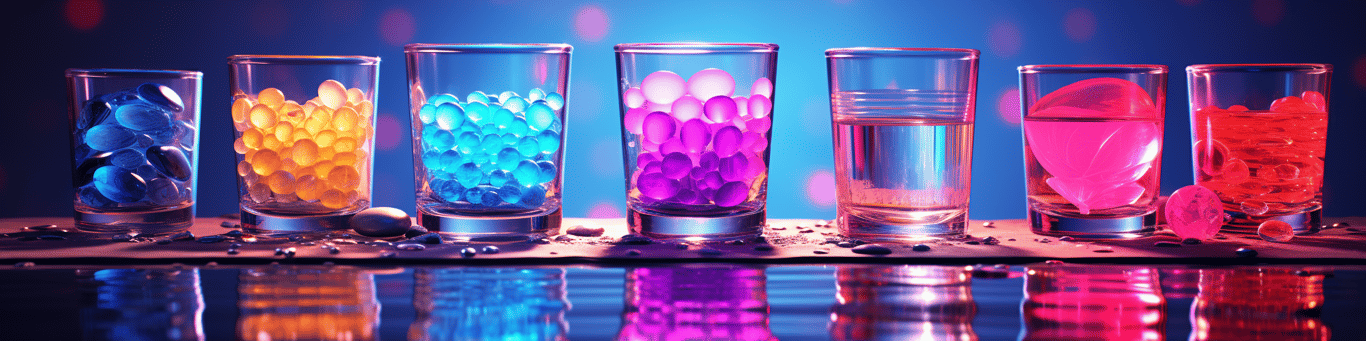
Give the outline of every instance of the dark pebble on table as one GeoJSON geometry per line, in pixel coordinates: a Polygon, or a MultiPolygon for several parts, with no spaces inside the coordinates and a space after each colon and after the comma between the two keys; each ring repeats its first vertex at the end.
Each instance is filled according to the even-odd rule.
{"type": "Polygon", "coordinates": [[[641,255],[641,251],[633,249],[629,249],[631,250],[627,250],[626,255],[629,256],[637,256],[641,255]]]}
{"type": "Polygon", "coordinates": [[[409,241],[426,244],[441,244],[443,241],[439,233],[432,233],[428,233],[409,239],[409,241]]]}
{"type": "Polygon", "coordinates": [[[460,250],[460,253],[462,257],[467,258],[475,257],[477,255],[477,251],[475,248],[471,247],[467,247],[460,250]]]}
{"type": "Polygon", "coordinates": [[[698,253],[703,256],[718,256],[722,254],[723,253],[719,250],[713,248],[707,247],[705,247],[698,250],[698,253]]]}
{"type": "Polygon", "coordinates": [[[972,245],[979,245],[982,243],[978,241],[966,241],[965,244],[972,245]]]}
{"type": "Polygon", "coordinates": [[[1252,258],[1257,257],[1258,253],[1256,250],[1248,248],[1239,248],[1235,250],[1236,256],[1240,258],[1252,258]]]}
{"type": "MultiPolygon", "coordinates": [[[[1000,244],[1000,240],[994,237],[988,236],[990,237],[983,238],[982,243],[986,245],[996,245],[1000,244]]],[[[1012,242],[1015,239],[1011,239],[1012,242]]]]}
{"type": "Polygon", "coordinates": [[[173,241],[170,239],[159,239],[155,241],[156,244],[163,245],[169,244],[173,241]]]}
{"type": "Polygon", "coordinates": [[[1203,243],[1200,239],[1190,238],[1185,238],[1187,239],[1183,239],[1181,243],[1183,244],[1190,245],[1198,245],[1203,243]]]}
{"type": "Polygon", "coordinates": [[[429,230],[422,226],[418,225],[413,225],[415,226],[410,227],[408,231],[403,235],[408,238],[411,238],[419,236],[424,235],[430,232],[429,230]]]}
{"type": "Polygon", "coordinates": [[[488,254],[496,254],[502,251],[499,248],[495,246],[489,245],[490,246],[486,246],[481,249],[481,253],[488,254]]]}
{"type": "Polygon", "coordinates": [[[818,254],[822,254],[822,255],[830,253],[828,252],[830,251],[823,249],[816,249],[818,250],[813,250],[813,253],[818,254]]]}
{"type": "Polygon", "coordinates": [[[40,240],[66,240],[67,238],[63,236],[55,235],[43,235],[36,237],[40,240]]]}
{"type": "Polygon", "coordinates": [[[288,240],[292,242],[298,242],[303,240],[303,236],[298,235],[288,236],[288,240]]]}
{"type": "Polygon", "coordinates": [[[131,242],[134,237],[133,235],[129,234],[118,234],[114,236],[113,235],[112,240],[115,242],[131,242]]]}
{"type": "Polygon", "coordinates": [[[914,251],[919,252],[926,252],[931,250],[931,247],[927,245],[923,244],[917,244],[912,247],[913,252],[914,251]]]}
{"type": "Polygon", "coordinates": [[[597,237],[603,235],[605,229],[601,227],[589,227],[581,225],[576,225],[566,230],[566,233],[577,236],[588,237],[597,237]]]}
{"type": "Polygon", "coordinates": [[[889,248],[878,244],[867,244],[863,245],[859,245],[851,250],[855,253],[869,255],[886,255],[891,253],[893,251],[889,248]]]}
{"type": "Polygon", "coordinates": [[[1179,247],[1182,245],[1179,243],[1168,241],[1158,241],[1153,244],[1153,246],[1160,247],[1179,247]]]}
{"type": "Polygon", "coordinates": [[[196,237],[189,231],[182,231],[184,232],[177,233],[167,237],[167,239],[174,240],[192,240],[196,237]]]}
{"type": "Polygon", "coordinates": [[[206,236],[198,238],[197,241],[201,243],[215,243],[224,241],[226,238],[222,236],[216,235],[209,235],[211,236],[206,236]]]}
{"type": "Polygon", "coordinates": [[[228,237],[232,237],[234,238],[241,237],[245,234],[240,230],[235,230],[225,233],[224,235],[228,237]]]}
{"type": "Polygon", "coordinates": [[[732,241],[727,241],[726,244],[731,245],[744,245],[746,241],[742,240],[730,240],[732,241]]]}
{"type": "Polygon", "coordinates": [[[1064,236],[1060,238],[1059,237],[1059,241],[1065,241],[1069,242],[1074,241],[1074,238],[1070,236],[1064,236]]]}
{"type": "Polygon", "coordinates": [[[230,221],[224,221],[220,223],[220,227],[227,228],[234,228],[236,224],[230,221]]]}
{"type": "Polygon", "coordinates": [[[629,234],[622,237],[620,241],[621,244],[632,245],[647,245],[652,243],[653,241],[646,237],[640,235],[634,234],[629,234]]]}
{"type": "Polygon", "coordinates": [[[852,248],[859,245],[849,241],[842,241],[835,244],[839,247],[844,248],[852,248]]]}
{"type": "Polygon", "coordinates": [[[1100,253],[1112,253],[1115,251],[1111,249],[1095,249],[1097,250],[1093,250],[1093,252],[1100,253]]]}
{"type": "Polygon", "coordinates": [[[773,246],[769,244],[760,244],[753,247],[754,251],[761,251],[766,252],[775,250],[773,246]]]}

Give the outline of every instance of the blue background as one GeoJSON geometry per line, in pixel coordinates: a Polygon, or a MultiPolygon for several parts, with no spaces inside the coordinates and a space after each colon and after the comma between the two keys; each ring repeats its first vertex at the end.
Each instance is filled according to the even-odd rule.
{"type": "Polygon", "coordinates": [[[1366,145],[1366,114],[1366,36],[1361,27],[1362,6],[1352,1],[1242,1],[1174,0],[1085,2],[1073,1],[599,1],[366,1],[274,1],[38,1],[4,10],[6,131],[0,138],[6,147],[0,166],[0,216],[62,216],[71,214],[66,90],[62,71],[68,68],[154,68],[204,71],[198,202],[201,217],[237,210],[226,56],[237,54],[328,54],[381,56],[374,204],[413,211],[411,141],[402,45],[409,43],[566,43],[573,44],[564,203],[566,216],[619,217],[625,211],[612,44],[665,41],[764,42],[780,44],[769,187],[770,218],[831,218],[834,214],[831,140],[824,49],[856,46],[948,47],[981,49],[971,215],[975,219],[1023,218],[1025,209],[1016,66],[1030,64],[1115,63],[1164,64],[1170,66],[1162,194],[1192,183],[1184,66],[1203,63],[1326,63],[1334,65],[1325,196],[1327,216],[1366,216],[1360,145],[1366,145]]]}

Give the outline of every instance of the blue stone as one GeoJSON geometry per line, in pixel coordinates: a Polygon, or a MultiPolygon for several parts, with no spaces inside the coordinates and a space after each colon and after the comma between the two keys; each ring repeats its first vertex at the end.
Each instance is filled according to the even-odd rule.
{"type": "Polygon", "coordinates": [[[137,87],[137,94],[147,102],[157,105],[173,112],[181,112],[184,108],[184,103],[178,94],[171,88],[160,84],[150,83],[145,83],[137,87]]]}
{"type": "Polygon", "coordinates": [[[443,181],[438,192],[441,197],[448,202],[456,202],[464,199],[463,195],[466,189],[466,187],[455,181],[443,181]]]}
{"type": "Polygon", "coordinates": [[[143,154],[135,150],[128,149],[124,149],[112,153],[109,159],[110,164],[126,169],[134,169],[147,163],[147,161],[144,157],[143,154]]]}
{"type": "Polygon", "coordinates": [[[113,153],[106,152],[88,157],[81,161],[77,167],[73,172],[73,187],[81,187],[86,185],[93,181],[96,170],[110,164],[110,160],[113,153]]]}
{"type": "Polygon", "coordinates": [[[544,90],[537,88],[533,88],[528,94],[527,99],[534,102],[545,98],[547,94],[544,90]]]}
{"type": "Polygon", "coordinates": [[[469,161],[479,165],[486,164],[490,163],[490,156],[486,154],[480,153],[471,155],[468,159],[469,161]]]}
{"type": "Polygon", "coordinates": [[[528,136],[521,139],[516,145],[521,155],[527,158],[530,158],[535,156],[541,152],[540,145],[536,137],[528,136]]]}
{"type": "Polygon", "coordinates": [[[187,198],[182,198],[180,189],[174,182],[166,178],[156,178],[147,182],[147,197],[153,203],[159,205],[174,205],[182,202],[187,198]]]}
{"type": "Polygon", "coordinates": [[[538,207],[544,203],[546,199],[546,189],[540,185],[532,185],[522,190],[521,202],[528,207],[538,207]]]}
{"type": "Polygon", "coordinates": [[[487,95],[480,91],[474,91],[467,96],[466,102],[473,103],[480,103],[487,104],[489,99],[487,95]]]}
{"type": "Polygon", "coordinates": [[[480,144],[482,149],[487,152],[490,151],[500,151],[504,144],[502,139],[500,135],[494,134],[489,135],[484,135],[480,144]]]}
{"type": "Polygon", "coordinates": [[[140,134],[135,137],[135,141],[134,146],[139,149],[143,149],[151,147],[154,143],[153,139],[150,135],[146,134],[140,134]]]}
{"type": "Polygon", "coordinates": [[[98,189],[93,186],[89,187],[80,188],[79,195],[80,203],[95,208],[102,208],[114,206],[114,202],[108,199],[99,193],[98,189]]]}
{"type": "Polygon", "coordinates": [[[482,193],[481,203],[486,206],[495,206],[501,203],[502,200],[497,188],[490,186],[485,185],[481,185],[482,193]]]}
{"type": "Polygon", "coordinates": [[[188,159],[183,151],[176,147],[166,146],[158,146],[149,148],[146,152],[147,160],[155,167],[157,171],[166,176],[181,181],[187,181],[191,178],[193,171],[188,159]]]}
{"type": "Polygon", "coordinates": [[[490,113],[490,109],[485,102],[471,102],[466,104],[464,111],[467,118],[477,126],[483,122],[490,113]]]}
{"type": "Polygon", "coordinates": [[[529,129],[527,122],[523,119],[519,117],[515,117],[504,129],[504,132],[518,137],[527,136],[529,129]]]}
{"type": "Polygon", "coordinates": [[[543,183],[552,181],[558,174],[557,168],[553,162],[547,161],[540,161],[536,163],[540,169],[540,173],[539,181],[543,183]]]}
{"type": "Polygon", "coordinates": [[[129,130],[119,125],[110,124],[94,126],[86,132],[85,139],[85,144],[92,149],[100,151],[112,151],[126,147],[133,144],[136,140],[135,135],[129,130]]]}
{"type": "Polygon", "coordinates": [[[171,118],[168,112],[161,108],[143,104],[129,104],[119,106],[114,110],[114,115],[119,124],[130,129],[138,131],[150,131],[170,128],[171,118]]]}
{"type": "Polygon", "coordinates": [[[509,172],[499,169],[493,171],[489,173],[489,185],[496,187],[502,187],[509,182],[512,178],[511,174],[509,172]]]}
{"type": "Polygon", "coordinates": [[[502,103],[507,103],[510,99],[515,98],[521,98],[515,92],[508,90],[510,91],[505,91],[499,94],[498,101],[502,103]]]}
{"type": "Polygon", "coordinates": [[[556,119],[555,112],[548,104],[542,103],[537,103],[532,105],[527,109],[525,114],[526,120],[530,128],[538,131],[542,131],[548,128],[556,119]]]}
{"type": "Polygon", "coordinates": [[[94,177],[94,181],[95,186],[104,197],[119,203],[129,203],[139,201],[146,195],[147,187],[145,180],[137,175],[125,169],[113,166],[105,166],[96,170],[94,177]]]}
{"type": "Polygon", "coordinates": [[[552,154],[558,151],[560,144],[560,135],[554,131],[544,130],[536,137],[542,153],[552,154]]]}
{"type": "Polygon", "coordinates": [[[563,130],[563,125],[562,121],[557,118],[551,125],[544,130],[545,131],[551,131],[559,133],[563,130]]]}
{"type": "Polygon", "coordinates": [[[527,101],[519,97],[514,97],[509,99],[502,102],[502,108],[509,110],[514,113],[524,112],[529,104],[527,101]]]}
{"type": "Polygon", "coordinates": [[[498,189],[497,193],[503,201],[510,204],[514,204],[518,203],[521,199],[521,191],[519,186],[513,185],[505,185],[498,189]]]}
{"type": "Polygon", "coordinates": [[[179,126],[174,124],[168,129],[154,130],[147,135],[151,137],[154,144],[161,145],[174,145],[175,140],[179,134],[179,126]]]}
{"type": "Polygon", "coordinates": [[[428,150],[422,154],[422,165],[430,170],[438,170],[443,168],[443,165],[439,163],[439,159],[442,153],[428,150]]]}
{"type": "Polygon", "coordinates": [[[498,126],[499,128],[506,127],[517,117],[511,110],[505,108],[501,108],[494,112],[491,123],[498,126]]]}
{"type": "Polygon", "coordinates": [[[460,135],[456,141],[456,150],[466,155],[479,153],[483,151],[480,139],[481,135],[473,132],[465,132],[460,134],[460,135]]]}
{"type": "Polygon", "coordinates": [[[516,145],[521,139],[520,137],[512,134],[505,134],[500,136],[504,146],[508,146],[515,147],[516,145]]]}
{"type": "Polygon", "coordinates": [[[565,99],[560,94],[556,93],[551,93],[546,96],[545,100],[552,110],[560,110],[565,104],[565,99]]]}
{"type": "Polygon", "coordinates": [[[462,124],[458,131],[453,131],[453,133],[457,133],[472,132],[482,134],[482,129],[476,124],[471,120],[466,120],[464,124],[462,124]]]}
{"type": "Polygon", "coordinates": [[[528,160],[523,160],[518,163],[512,173],[515,180],[521,184],[534,184],[539,183],[541,169],[535,162],[528,160]]]}
{"type": "Polygon", "coordinates": [[[488,123],[490,124],[485,124],[480,127],[480,132],[482,135],[499,134],[501,129],[496,124],[488,123]]]}
{"type": "Polygon", "coordinates": [[[454,129],[462,125],[466,117],[462,108],[457,103],[445,103],[440,105],[436,109],[436,114],[435,121],[440,129],[450,130],[454,129]]]}
{"type": "Polygon", "coordinates": [[[471,162],[467,162],[456,168],[452,173],[456,176],[456,180],[466,187],[472,187],[480,182],[483,176],[483,172],[480,171],[479,166],[471,162]]]}
{"type": "Polygon", "coordinates": [[[458,99],[452,95],[448,94],[441,94],[430,97],[428,102],[438,106],[447,103],[459,103],[458,99]]]}
{"type": "Polygon", "coordinates": [[[438,161],[440,166],[436,167],[450,171],[456,169],[465,162],[465,161],[461,154],[453,150],[449,150],[440,154],[438,161]]]}
{"type": "Polygon", "coordinates": [[[465,191],[464,196],[467,202],[478,205],[483,203],[484,194],[485,190],[482,186],[477,186],[475,187],[469,188],[465,191]]]}
{"type": "Polygon", "coordinates": [[[138,176],[145,180],[150,179],[157,177],[157,171],[154,166],[148,165],[143,165],[132,171],[138,176]]]}
{"type": "Polygon", "coordinates": [[[524,160],[517,148],[507,147],[498,152],[497,160],[498,168],[507,171],[513,171],[518,165],[519,161],[524,161],[524,160]]]}
{"type": "Polygon", "coordinates": [[[99,125],[112,113],[112,107],[109,103],[99,99],[90,99],[82,109],[81,115],[77,120],[77,129],[84,129],[99,125]]]}
{"type": "Polygon", "coordinates": [[[456,139],[452,132],[444,130],[436,129],[434,130],[432,139],[424,141],[429,141],[430,145],[438,151],[443,151],[450,150],[456,145],[456,139]]]}
{"type": "Polygon", "coordinates": [[[424,125],[431,124],[435,122],[436,110],[436,106],[432,104],[425,104],[420,107],[418,114],[418,118],[424,125]]]}

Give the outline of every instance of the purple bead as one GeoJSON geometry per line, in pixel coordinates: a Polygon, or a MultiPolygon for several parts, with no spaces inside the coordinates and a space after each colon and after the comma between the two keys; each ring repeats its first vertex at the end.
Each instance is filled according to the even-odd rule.
{"type": "Polygon", "coordinates": [[[746,200],[748,195],[748,187],[743,182],[735,181],[724,183],[715,193],[713,200],[717,206],[726,207],[730,207],[738,205],[746,200]]]}
{"type": "Polygon", "coordinates": [[[652,161],[643,166],[640,172],[645,173],[658,173],[662,172],[661,161],[652,161]]]}
{"type": "Polygon", "coordinates": [[[746,121],[746,125],[749,129],[749,131],[760,133],[768,132],[771,127],[772,122],[770,117],[766,116],[765,117],[757,118],[746,121]]]}
{"type": "Polygon", "coordinates": [[[683,189],[678,191],[676,195],[670,199],[670,201],[679,203],[684,204],[695,204],[699,202],[700,197],[697,193],[692,190],[688,189],[683,189]]]}
{"type": "Polygon", "coordinates": [[[637,178],[636,188],[640,191],[643,196],[653,199],[662,200],[673,197],[679,191],[679,184],[677,180],[670,179],[661,173],[646,173],[637,178]]]}
{"type": "Polygon", "coordinates": [[[625,129],[632,134],[642,134],[643,122],[645,117],[651,113],[648,109],[642,108],[635,108],[627,111],[622,118],[625,129]]]}
{"type": "Polygon", "coordinates": [[[758,118],[766,117],[770,112],[772,108],[772,103],[767,96],[756,94],[748,98],[748,111],[749,115],[758,118]]]}
{"type": "Polygon", "coordinates": [[[697,187],[705,189],[715,189],[720,187],[724,182],[719,172],[715,171],[710,171],[706,173],[705,172],[704,176],[697,181],[697,187]]]}
{"type": "Polygon", "coordinates": [[[722,178],[726,181],[742,181],[747,179],[747,174],[749,171],[748,158],[741,154],[731,156],[721,159],[719,163],[719,172],[722,178]]]}
{"type": "Polygon", "coordinates": [[[642,123],[642,133],[647,141],[657,144],[662,144],[674,136],[677,126],[676,121],[669,114],[662,112],[653,112],[645,117],[642,123]]]}
{"type": "Polygon", "coordinates": [[[703,117],[703,103],[696,98],[689,96],[684,96],[673,102],[670,109],[670,113],[677,119],[681,121],[686,121],[703,117]]]}
{"type": "Polygon", "coordinates": [[[653,162],[660,161],[661,157],[655,153],[640,153],[637,158],[637,166],[642,169],[646,167],[649,163],[653,162]]]}
{"type": "Polygon", "coordinates": [[[743,133],[737,128],[732,126],[728,126],[718,130],[713,138],[713,149],[716,153],[718,157],[727,157],[735,154],[740,149],[743,138],[743,133]]]}
{"type": "Polygon", "coordinates": [[[684,123],[680,131],[680,139],[683,145],[688,151],[695,152],[701,152],[705,150],[707,146],[711,141],[711,133],[707,123],[699,119],[693,119],[684,123]]]}
{"type": "Polygon", "coordinates": [[[707,100],[704,105],[704,111],[707,118],[713,122],[727,122],[738,115],[738,110],[735,101],[729,97],[723,96],[716,96],[707,100]]]}
{"type": "Polygon", "coordinates": [[[711,201],[715,198],[716,189],[712,188],[705,188],[698,191],[699,196],[702,201],[711,201]]]}
{"type": "Polygon", "coordinates": [[[680,179],[687,176],[692,168],[692,161],[686,154],[680,153],[670,153],[665,156],[660,165],[662,172],[665,176],[671,179],[680,179]]]}
{"type": "Polygon", "coordinates": [[[757,177],[757,176],[766,172],[766,164],[761,154],[757,154],[748,152],[741,153],[747,157],[747,164],[746,179],[752,179],[757,177]]]}
{"type": "Polygon", "coordinates": [[[718,169],[719,165],[719,158],[715,152],[709,152],[702,153],[699,159],[698,165],[700,169],[704,169],[708,171],[714,171],[718,169]]]}
{"type": "Polygon", "coordinates": [[[709,171],[705,169],[700,167],[693,167],[689,173],[689,177],[696,180],[699,180],[705,177],[708,172],[709,171]]]}
{"type": "Polygon", "coordinates": [[[686,148],[681,140],[677,138],[673,138],[665,142],[659,146],[659,152],[664,155],[667,155],[673,153],[687,153],[688,149],[686,148]]]}

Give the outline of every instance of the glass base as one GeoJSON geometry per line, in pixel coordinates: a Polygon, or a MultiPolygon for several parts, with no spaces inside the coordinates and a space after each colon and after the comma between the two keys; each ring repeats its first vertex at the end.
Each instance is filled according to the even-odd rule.
{"type": "Polygon", "coordinates": [[[1093,239],[1127,239],[1148,236],[1154,232],[1158,214],[1155,212],[1140,216],[1115,218],[1085,218],[1051,215],[1031,208],[1028,213],[1032,232],[1036,234],[1048,236],[1069,236],[1074,238],[1093,239]]]}
{"type": "Polygon", "coordinates": [[[181,207],[145,212],[107,212],[101,213],[74,211],[74,217],[77,227],[82,230],[97,232],[122,233],[137,233],[141,235],[157,235],[168,234],[183,231],[193,225],[194,219],[193,215],[194,211],[193,204],[181,207]]]}
{"type": "Polygon", "coordinates": [[[307,232],[350,229],[349,220],[355,213],[341,214],[282,216],[263,214],[242,209],[240,222],[244,230],[255,232],[307,232]]]}
{"type": "Polygon", "coordinates": [[[1288,223],[1293,227],[1295,234],[1300,235],[1317,233],[1321,228],[1321,207],[1310,211],[1301,213],[1272,216],[1258,216],[1248,215],[1242,212],[1226,211],[1226,213],[1233,218],[1221,228],[1221,232],[1241,234],[1256,234],[1259,226],[1264,222],[1271,220],[1278,220],[1288,223]]]}
{"type": "Polygon", "coordinates": [[[427,211],[423,208],[418,208],[418,220],[421,225],[430,231],[450,234],[474,236],[515,235],[524,235],[536,233],[557,234],[560,228],[562,219],[561,210],[557,209],[553,212],[532,216],[458,216],[441,214],[427,211]]]}
{"type": "Polygon", "coordinates": [[[628,217],[628,223],[632,232],[657,240],[706,241],[739,239],[759,236],[766,222],[766,209],[760,209],[753,212],[730,216],[713,217],[664,216],[641,212],[631,207],[628,217]]]}
{"type": "Polygon", "coordinates": [[[963,235],[968,219],[966,212],[962,214],[948,219],[941,222],[928,224],[899,224],[868,220],[854,216],[839,216],[836,221],[840,231],[844,236],[861,240],[883,242],[928,240],[954,237],[963,235]]]}

